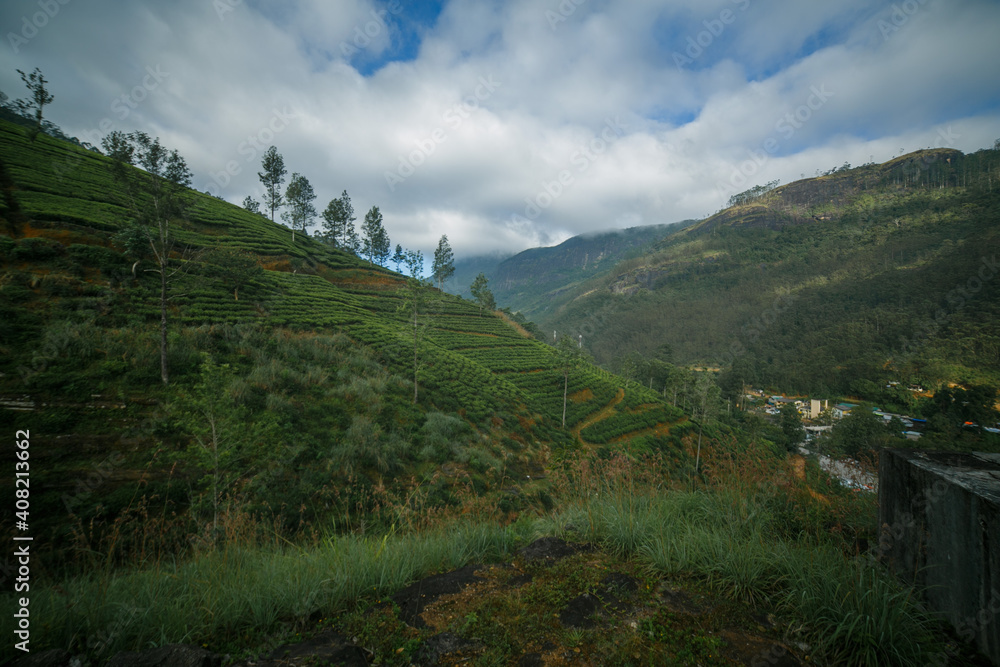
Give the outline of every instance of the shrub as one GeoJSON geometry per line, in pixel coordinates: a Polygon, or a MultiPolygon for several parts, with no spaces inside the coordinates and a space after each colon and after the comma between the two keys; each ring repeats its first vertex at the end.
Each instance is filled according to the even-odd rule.
{"type": "Polygon", "coordinates": [[[14,248],[13,255],[16,259],[24,261],[43,261],[57,257],[64,253],[64,249],[62,245],[57,242],[50,239],[33,237],[29,238],[21,239],[14,248]]]}
{"type": "Polygon", "coordinates": [[[126,258],[120,253],[114,250],[94,245],[72,244],[67,249],[70,256],[81,265],[96,268],[106,275],[111,275],[117,271],[125,270],[127,263],[126,258]]]}
{"type": "Polygon", "coordinates": [[[17,243],[9,237],[4,236],[0,236],[0,257],[5,258],[10,256],[14,251],[17,243]]]}

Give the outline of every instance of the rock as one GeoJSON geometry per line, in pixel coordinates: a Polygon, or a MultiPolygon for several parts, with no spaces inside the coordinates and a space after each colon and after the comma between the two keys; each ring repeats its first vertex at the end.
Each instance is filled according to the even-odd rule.
{"type": "Polygon", "coordinates": [[[628,595],[635,592],[639,589],[639,581],[629,575],[618,572],[612,572],[605,576],[600,583],[600,589],[615,595],[628,595]]]}
{"type": "Polygon", "coordinates": [[[108,661],[107,667],[221,667],[221,657],[203,648],[187,645],[171,644],[157,648],[138,652],[121,652],[117,654],[108,661]]]}
{"type": "Polygon", "coordinates": [[[451,658],[460,657],[456,654],[479,652],[484,647],[481,643],[465,639],[449,632],[443,632],[425,639],[415,657],[417,664],[430,666],[440,664],[441,659],[447,657],[451,658]]]}
{"type": "Polygon", "coordinates": [[[585,593],[569,601],[566,606],[559,614],[559,619],[563,626],[581,628],[589,628],[595,625],[594,617],[601,608],[599,601],[593,596],[585,593]]]}
{"type": "Polygon", "coordinates": [[[245,667],[252,665],[256,667],[286,667],[294,665],[318,665],[344,667],[366,667],[368,662],[365,650],[333,631],[325,631],[312,638],[298,643],[281,646],[260,659],[241,663],[245,667]]]}
{"type": "Polygon", "coordinates": [[[70,667],[72,662],[72,657],[67,651],[60,649],[50,649],[45,651],[29,655],[16,662],[17,667],[70,667]]]}
{"type": "Polygon", "coordinates": [[[517,588],[529,583],[533,580],[533,575],[529,573],[525,573],[512,577],[506,584],[506,588],[509,589],[517,588]]]}
{"type": "Polygon", "coordinates": [[[526,562],[554,562],[580,552],[593,549],[590,545],[571,544],[560,538],[552,537],[544,537],[535,541],[521,549],[518,553],[526,562]]]}
{"type": "Polygon", "coordinates": [[[475,575],[476,570],[481,569],[483,565],[469,565],[454,571],[431,576],[412,584],[393,595],[391,599],[400,609],[399,618],[412,627],[421,628],[428,627],[420,615],[427,606],[442,596],[458,593],[468,585],[484,580],[475,575]]]}
{"type": "Polygon", "coordinates": [[[528,653],[521,657],[517,664],[518,667],[543,667],[544,663],[541,654],[536,652],[528,653]]]}

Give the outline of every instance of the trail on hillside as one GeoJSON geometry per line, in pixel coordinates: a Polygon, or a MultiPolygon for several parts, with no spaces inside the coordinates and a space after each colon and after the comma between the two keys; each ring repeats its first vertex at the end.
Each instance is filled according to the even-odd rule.
{"type": "Polygon", "coordinates": [[[671,428],[677,425],[682,424],[688,421],[688,417],[685,415],[674,422],[668,422],[660,423],[653,427],[630,432],[614,438],[610,440],[609,444],[615,444],[629,439],[651,435],[664,436],[669,435],[671,428]]]}
{"type": "Polygon", "coordinates": [[[590,426],[611,416],[616,413],[616,406],[624,400],[625,394],[624,388],[619,387],[616,397],[598,412],[592,414],[571,429],[571,431],[580,441],[584,445],[591,446],[592,443],[585,442],[581,436],[581,431],[590,426]]]}

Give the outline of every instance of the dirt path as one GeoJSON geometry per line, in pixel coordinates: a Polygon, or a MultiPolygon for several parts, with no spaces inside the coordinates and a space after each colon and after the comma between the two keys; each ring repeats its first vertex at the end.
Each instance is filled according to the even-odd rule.
{"type": "Polygon", "coordinates": [[[616,411],[616,406],[624,400],[625,394],[625,389],[620,387],[615,398],[599,411],[591,415],[577,425],[573,427],[571,431],[580,441],[583,445],[592,445],[581,438],[581,431],[588,427],[613,415],[616,411]]]}

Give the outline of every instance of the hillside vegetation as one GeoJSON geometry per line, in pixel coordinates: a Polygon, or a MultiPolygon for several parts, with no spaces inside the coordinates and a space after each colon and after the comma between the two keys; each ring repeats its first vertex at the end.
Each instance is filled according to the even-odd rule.
{"type": "MultiPolygon", "coordinates": [[[[152,260],[125,249],[135,221],[106,157],[42,134],[30,142],[19,127],[0,120],[0,422],[30,443],[30,510],[1,519],[6,532],[31,535],[31,653],[60,648],[85,665],[101,665],[117,654],[183,643],[235,665],[311,664],[329,657],[335,646],[365,664],[817,664],[842,665],[977,664],[922,608],[917,592],[897,582],[881,564],[873,496],[843,487],[801,456],[788,456],[796,442],[754,415],[726,411],[711,377],[674,368],[660,345],[648,362],[674,384],[646,382],[634,363],[626,378],[601,369],[567,336],[552,347],[533,338],[506,313],[492,312],[309,237],[205,194],[183,191],[184,214],[173,217],[166,347],[169,382],[161,371],[161,279],[152,260]]],[[[726,224],[702,224],[673,234],[651,255],[638,256],[614,275],[615,289],[581,286],[563,312],[611,298],[618,310],[598,309],[596,323],[585,339],[600,351],[599,331],[635,325],[638,305],[684,277],[686,295],[723,286],[732,300],[753,272],[730,256],[771,250],[725,236],[726,224]],[[653,256],[663,273],[641,287],[653,256]],[[733,268],[714,275],[713,261],[733,268]]],[[[986,244],[994,238],[972,208],[967,238],[986,244]]],[[[954,247],[927,263],[939,267],[961,256],[954,247]]],[[[21,622],[6,613],[0,627],[9,638],[21,622]]],[[[0,597],[8,610],[22,604],[8,587],[0,597]]],[[[639,327],[620,342],[634,347],[646,334],[639,327]]],[[[3,661],[22,656],[8,642],[0,651],[3,661]]],[[[958,194],[942,190],[925,193],[929,201],[958,194]]],[[[3,463],[15,470],[15,449],[7,448],[3,463]]],[[[693,319],[690,338],[708,335],[693,319]]],[[[808,222],[771,235],[819,227],[808,222]]],[[[9,475],[2,493],[15,498],[9,475]]]]}
{"type": "MultiPolygon", "coordinates": [[[[2,395],[8,407],[0,416],[11,427],[30,427],[39,458],[38,479],[55,492],[36,498],[39,523],[54,532],[50,545],[100,537],[99,519],[119,516],[137,497],[135,479],[142,478],[141,493],[168,513],[182,514],[189,501],[201,510],[178,530],[190,530],[217,512],[221,497],[239,502],[295,531],[335,516],[343,529],[351,528],[378,504],[373,492],[387,479],[389,488],[404,494],[421,485],[429,503],[455,504],[455,489],[467,482],[482,492],[539,470],[553,450],[577,447],[573,427],[610,404],[621,390],[621,380],[583,362],[569,371],[566,428],[561,428],[564,376],[553,349],[523,335],[503,319],[478,307],[300,234],[293,245],[289,228],[204,194],[187,191],[185,215],[173,221],[177,275],[171,285],[169,343],[170,386],[160,386],[157,341],[159,278],[150,262],[125,257],[115,235],[131,220],[104,156],[43,135],[30,144],[17,126],[0,122],[4,203],[0,213],[2,395]],[[219,262],[236,252],[251,257],[262,270],[236,291],[219,262]],[[109,456],[116,462],[98,479],[99,490],[78,483],[109,456]],[[224,437],[207,450],[197,444],[217,418],[224,437]]],[[[681,413],[635,385],[627,390],[628,405],[645,405],[641,415],[608,413],[610,428],[589,427],[585,436],[599,444],[641,433],[661,448],[676,447],[684,428],[670,439],[663,436],[681,413]],[[650,439],[649,426],[663,427],[650,439]]],[[[538,499],[522,495],[505,500],[509,510],[538,499]]]]}
{"type": "MultiPolygon", "coordinates": [[[[596,361],[611,368],[631,351],[648,356],[667,343],[676,363],[735,368],[741,380],[805,393],[849,392],[856,381],[904,380],[931,387],[946,382],[999,384],[1000,342],[994,327],[1000,312],[996,275],[1000,272],[1000,151],[993,149],[967,155],[945,148],[907,154],[884,164],[840,168],[825,175],[792,183],[754,196],[734,197],[737,203],[707,219],[665,235],[652,250],[619,263],[592,279],[576,283],[572,277],[546,288],[551,307],[534,315],[540,327],[584,336],[596,361]]],[[[504,302],[515,309],[535,303],[535,298],[504,302]]]]}

